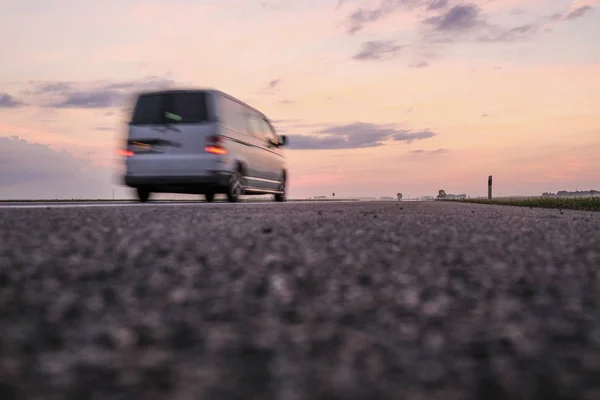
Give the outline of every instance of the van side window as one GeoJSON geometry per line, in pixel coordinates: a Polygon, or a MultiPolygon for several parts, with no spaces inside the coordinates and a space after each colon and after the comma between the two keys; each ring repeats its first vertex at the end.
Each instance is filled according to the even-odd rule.
{"type": "Polygon", "coordinates": [[[258,139],[262,141],[266,141],[266,138],[264,134],[264,131],[261,125],[261,120],[255,116],[251,114],[247,114],[249,130],[250,134],[258,139]]]}
{"type": "Polygon", "coordinates": [[[217,102],[218,106],[217,107],[217,111],[218,119],[223,126],[229,129],[233,129],[234,127],[233,114],[233,110],[228,99],[221,95],[217,95],[217,102]]]}
{"type": "Polygon", "coordinates": [[[221,120],[224,126],[235,131],[240,132],[246,134],[247,132],[245,117],[244,113],[244,108],[236,102],[229,99],[223,96],[220,96],[220,106],[221,120]]]}
{"type": "Polygon", "coordinates": [[[279,140],[274,130],[271,125],[267,120],[263,119],[261,119],[261,121],[263,128],[264,133],[267,140],[271,140],[276,144],[279,140]]]}

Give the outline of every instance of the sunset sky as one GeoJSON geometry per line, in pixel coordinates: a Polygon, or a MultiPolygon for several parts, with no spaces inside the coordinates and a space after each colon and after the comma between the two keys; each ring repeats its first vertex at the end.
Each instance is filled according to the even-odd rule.
{"type": "Polygon", "coordinates": [[[122,160],[114,153],[124,140],[128,108],[134,92],[165,87],[216,87],[256,107],[272,119],[278,132],[289,136],[290,198],[325,195],[350,196],[436,195],[438,190],[475,196],[487,194],[487,175],[494,174],[495,195],[537,195],[546,191],[600,189],[600,1],[544,0],[179,0],[161,1],[105,0],[98,2],[75,0],[0,0],[0,29],[5,49],[0,66],[0,198],[89,198],[130,196],[130,190],[119,184],[122,160]]]}

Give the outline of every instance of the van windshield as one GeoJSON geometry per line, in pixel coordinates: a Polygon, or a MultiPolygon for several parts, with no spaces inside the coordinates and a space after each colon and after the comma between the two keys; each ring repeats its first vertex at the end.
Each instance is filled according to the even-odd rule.
{"type": "Polygon", "coordinates": [[[131,125],[163,124],[166,123],[172,124],[183,123],[195,123],[208,121],[208,116],[206,104],[206,92],[182,92],[174,93],[167,92],[161,93],[142,94],[138,99],[132,116],[131,125]]]}

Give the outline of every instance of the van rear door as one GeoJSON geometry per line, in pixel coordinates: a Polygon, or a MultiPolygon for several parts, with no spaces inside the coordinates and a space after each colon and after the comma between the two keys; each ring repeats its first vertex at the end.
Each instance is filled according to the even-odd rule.
{"type": "Polygon", "coordinates": [[[134,153],[135,157],[128,157],[127,164],[128,173],[137,176],[183,176],[204,175],[217,168],[217,156],[204,152],[208,138],[216,134],[217,128],[212,116],[211,95],[209,91],[166,91],[142,94],[138,98],[130,123],[128,137],[128,150],[134,153]]]}
{"type": "Polygon", "coordinates": [[[129,133],[129,145],[132,151],[141,153],[145,152],[158,157],[164,155],[201,154],[205,146],[208,136],[214,135],[215,129],[208,107],[210,95],[203,91],[182,91],[178,92],[162,92],[143,94],[138,98],[130,124],[129,133]]]}

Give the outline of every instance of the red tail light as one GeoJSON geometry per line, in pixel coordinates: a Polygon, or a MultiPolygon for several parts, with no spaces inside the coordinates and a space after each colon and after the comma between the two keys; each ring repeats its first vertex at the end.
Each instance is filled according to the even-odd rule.
{"type": "Polygon", "coordinates": [[[214,154],[223,155],[227,153],[227,150],[221,147],[213,146],[209,146],[205,147],[205,149],[206,152],[214,154]]]}
{"type": "Polygon", "coordinates": [[[205,148],[205,151],[209,153],[214,154],[222,155],[227,154],[227,150],[222,146],[223,140],[222,136],[217,135],[213,135],[215,136],[210,136],[207,140],[208,144],[205,148]]]}
{"type": "Polygon", "coordinates": [[[122,150],[121,153],[123,156],[129,157],[134,155],[134,152],[129,150],[122,150]]]}

